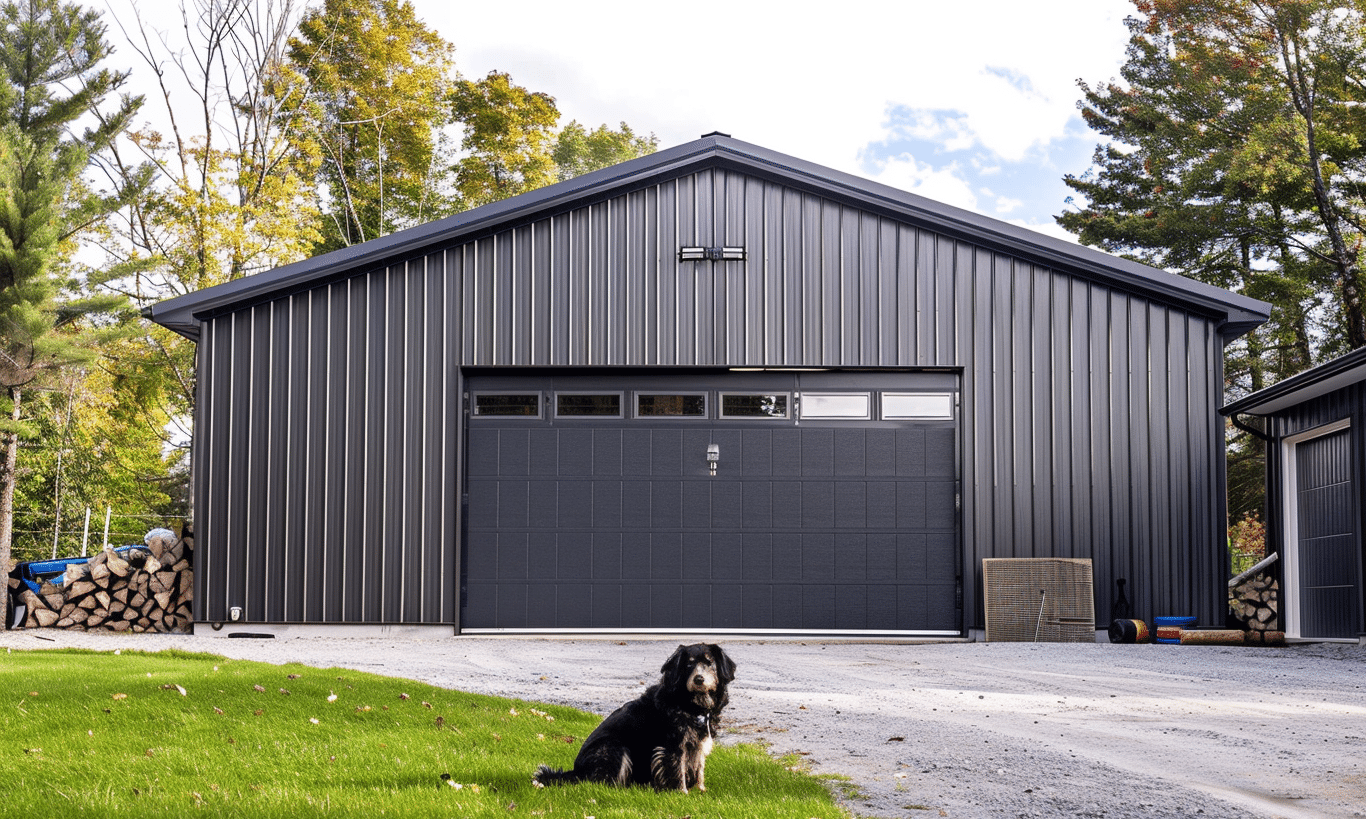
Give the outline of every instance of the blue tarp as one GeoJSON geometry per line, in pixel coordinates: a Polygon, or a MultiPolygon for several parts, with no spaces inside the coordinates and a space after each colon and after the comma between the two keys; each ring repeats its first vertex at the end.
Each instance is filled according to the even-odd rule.
{"type": "MultiPolygon", "coordinates": [[[[39,593],[41,581],[46,580],[55,585],[61,585],[64,580],[63,575],[69,565],[87,563],[90,557],[74,557],[19,563],[11,574],[35,593],[39,593]]],[[[138,544],[116,548],[115,552],[126,559],[131,551],[136,550],[151,553],[146,547],[138,544]]]]}

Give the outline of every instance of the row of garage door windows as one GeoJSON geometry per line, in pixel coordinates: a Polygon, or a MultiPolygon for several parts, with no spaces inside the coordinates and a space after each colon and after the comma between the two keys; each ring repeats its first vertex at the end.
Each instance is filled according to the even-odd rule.
{"type": "MultiPolygon", "coordinates": [[[[897,392],[721,392],[715,394],[715,417],[722,419],[785,419],[793,417],[816,420],[873,420],[875,408],[881,420],[951,420],[953,416],[953,395],[949,393],[897,392]]],[[[712,394],[707,392],[606,392],[556,391],[551,401],[544,401],[541,392],[486,391],[473,393],[473,415],[477,418],[544,418],[548,403],[554,418],[625,418],[630,395],[631,417],[650,419],[707,419],[712,417],[712,394]]]]}

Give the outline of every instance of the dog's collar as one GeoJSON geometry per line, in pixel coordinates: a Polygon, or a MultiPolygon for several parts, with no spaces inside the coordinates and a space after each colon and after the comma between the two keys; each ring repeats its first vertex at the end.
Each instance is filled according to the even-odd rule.
{"type": "Polygon", "coordinates": [[[695,723],[698,727],[702,727],[706,725],[708,721],[708,714],[704,713],[695,715],[694,719],[695,723]]]}

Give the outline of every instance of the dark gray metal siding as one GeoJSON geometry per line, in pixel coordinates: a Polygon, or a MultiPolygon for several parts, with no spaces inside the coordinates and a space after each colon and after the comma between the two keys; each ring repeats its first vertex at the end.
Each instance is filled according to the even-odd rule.
{"type": "Polygon", "coordinates": [[[1138,614],[1197,614],[1203,623],[1223,622],[1223,445],[1216,414],[1222,388],[1221,343],[1214,320],[766,179],[714,168],[669,180],[434,252],[426,257],[208,319],[203,332],[198,514],[203,526],[200,619],[221,620],[230,602],[287,622],[453,622],[460,468],[456,403],[460,366],[963,367],[965,603],[970,625],[979,625],[980,559],[988,557],[1091,557],[1096,565],[1097,612],[1108,612],[1116,577],[1125,577],[1138,614]],[[745,262],[677,262],[678,247],[682,245],[744,245],[745,262]]]}
{"type": "Polygon", "coordinates": [[[1366,409],[1366,382],[1362,382],[1301,403],[1297,405],[1274,413],[1270,418],[1270,431],[1274,438],[1282,439],[1345,419],[1358,419],[1366,409]]]}
{"type": "Polygon", "coordinates": [[[224,622],[231,606],[241,606],[251,622],[453,622],[456,604],[457,464],[459,460],[458,290],[448,286],[440,254],[242,310],[206,323],[199,350],[200,391],[196,433],[198,537],[196,576],[197,619],[224,622]]]}

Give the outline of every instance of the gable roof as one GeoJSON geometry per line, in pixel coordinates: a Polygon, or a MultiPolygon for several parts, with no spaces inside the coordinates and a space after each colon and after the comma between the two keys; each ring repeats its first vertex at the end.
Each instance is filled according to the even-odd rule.
{"type": "Polygon", "coordinates": [[[1225,416],[1244,414],[1261,416],[1269,415],[1356,383],[1366,381],[1366,346],[1315,367],[1297,374],[1227,405],[1218,411],[1225,416]]]}
{"type": "Polygon", "coordinates": [[[788,184],[976,244],[996,249],[1050,267],[1092,279],[1212,316],[1226,341],[1250,330],[1269,318],[1268,304],[1174,274],[1010,224],[718,134],[709,134],[699,139],[518,196],[238,280],[159,302],[143,310],[145,317],[197,341],[200,320],[223,311],[313,286],[317,282],[420,255],[434,246],[476,238],[509,225],[565,211],[665,179],[686,175],[710,167],[728,168],[788,184]]]}

